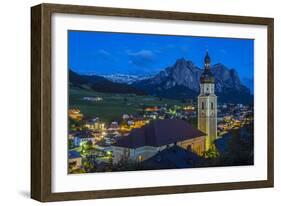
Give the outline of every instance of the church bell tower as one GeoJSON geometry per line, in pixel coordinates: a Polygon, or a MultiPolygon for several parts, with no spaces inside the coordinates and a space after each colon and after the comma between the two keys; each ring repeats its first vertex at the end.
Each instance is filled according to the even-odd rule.
{"type": "Polygon", "coordinates": [[[206,133],[206,138],[205,149],[208,150],[214,148],[214,141],[217,137],[217,97],[215,94],[215,80],[214,76],[211,71],[210,66],[211,60],[209,56],[208,52],[207,52],[204,60],[205,62],[204,70],[200,77],[200,93],[198,97],[198,129],[205,133],[206,133]]]}

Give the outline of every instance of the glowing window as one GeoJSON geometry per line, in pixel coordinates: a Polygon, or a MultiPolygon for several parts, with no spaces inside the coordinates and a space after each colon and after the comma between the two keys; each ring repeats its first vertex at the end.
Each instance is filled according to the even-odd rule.
{"type": "Polygon", "coordinates": [[[140,154],[138,157],[138,161],[140,162],[143,161],[143,158],[140,154]]]}

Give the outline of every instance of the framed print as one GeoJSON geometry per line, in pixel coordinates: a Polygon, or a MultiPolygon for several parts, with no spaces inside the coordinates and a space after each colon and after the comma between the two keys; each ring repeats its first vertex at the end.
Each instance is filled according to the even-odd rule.
{"type": "Polygon", "coordinates": [[[66,5],[43,4],[31,7],[31,69],[32,73],[31,100],[31,197],[41,202],[147,195],[273,187],[274,173],[273,156],[274,152],[273,131],[273,19],[267,18],[143,10],[66,5]]]}

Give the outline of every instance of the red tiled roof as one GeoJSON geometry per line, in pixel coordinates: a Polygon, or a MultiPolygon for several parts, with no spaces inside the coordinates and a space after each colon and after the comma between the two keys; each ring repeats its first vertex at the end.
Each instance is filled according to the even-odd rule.
{"type": "Polygon", "coordinates": [[[183,120],[165,119],[167,120],[158,120],[146,125],[141,128],[135,129],[127,136],[123,137],[112,146],[117,146],[131,148],[136,148],[144,146],[152,146],[157,147],[161,146],[194,138],[207,135],[206,134],[193,127],[185,121],[183,120]]]}

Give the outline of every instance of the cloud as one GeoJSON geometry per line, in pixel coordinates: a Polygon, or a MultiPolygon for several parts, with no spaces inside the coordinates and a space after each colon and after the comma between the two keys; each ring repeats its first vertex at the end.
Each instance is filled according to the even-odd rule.
{"type": "Polygon", "coordinates": [[[97,51],[98,54],[106,56],[111,56],[111,54],[107,51],[103,49],[101,49],[97,51]]]}
{"type": "Polygon", "coordinates": [[[154,52],[150,50],[143,49],[135,52],[130,51],[132,50],[128,50],[126,51],[128,55],[130,58],[129,63],[132,64],[133,64],[139,67],[145,67],[150,66],[154,63],[155,59],[155,54],[154,52]]]}
{"type": "Polygon", "coordinates": [[[100,58],[101,58],[108,61],[112,61],[116,62],[117,60],[116,56],[115,55],[111,53],[106,50],[102,49],[98,49],[100,50],[97,50],[94,54],[95,57],[100,58]]]}
{"type": "Polygon", "coordinates": [[[148,59],[152,59],[154,57],[154,53],[150,50],[146,50],[145,49],[135,52],[130,51],[132,50],[127,50],[127,54],[130,56],[144,58],[148,59]]]}

